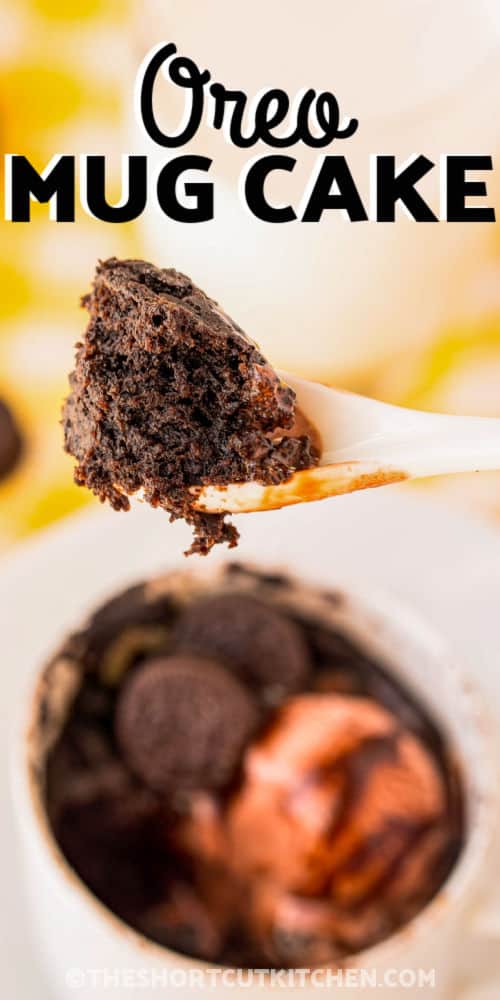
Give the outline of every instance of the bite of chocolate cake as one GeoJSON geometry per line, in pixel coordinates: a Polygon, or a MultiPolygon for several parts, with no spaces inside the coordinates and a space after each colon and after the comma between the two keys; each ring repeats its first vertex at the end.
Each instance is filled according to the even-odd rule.
{"type": "Polygon", "coordinates": [[[82,343],[77,346],[76,367],[70,378],[70,393],[64,407],[63,420],[66,450],[77,459],[75,479],[118,510],[128,510],[131,496],[140,494],[150,504],[164,508],[172,518],[182,517],[194,527],[195,537],[191,551],[207,553],[217,541],[236,545],[239,532],[220,514],[207,514],[195,509],[196,496],[205,485],[256,481],[261,484],[276,484],[287,480],[295,471],[316,465],[320,457],[316,443],[296,422],[295,393],[284,384],[248,336],[185,275],[138,260],[111,259],[98,265],[91,293],[82,300],[89,313],[89,323],[82,343]]]}

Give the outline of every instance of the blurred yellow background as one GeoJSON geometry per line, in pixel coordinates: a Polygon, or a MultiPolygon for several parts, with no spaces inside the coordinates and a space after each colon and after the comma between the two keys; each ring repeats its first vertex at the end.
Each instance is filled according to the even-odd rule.
{"type": "MultiPolygon", "coordinates": [[[[0,250],[0,394],[9,401],[21,423],[26,442],[25,457],[15,473],[0,485],[0,545],[36,529],[92,499],[90,495],[72,485],[72,463],[61,450],[60,409],[72,363],[73,347],[86,320],[78,304],[98,258],[112,254],[133,255],[140,249],[132,227],[101,224],[79,212],[77,224],[50,224],[46,206],[33,205],[32,223],[15,225],[3,222],[0,250]]],[[[131,10],[125,1],[94,0],[87,2],[56,0],[4,3],[0,11],[0,138],[3,152],[22,152],[41,170],[55,152],[118,151],[127,147],[122,137],[122,78],[128,71],[127,29],[131,10]]]]}
{"type": "MultiPolygon", "coordinates": [[[[0,396],[9,402],[22,428],[26,444],[22,462],[0,485],[0,548],[82,505],[94,502],[88,494],[72,485],[72,461],[63,454],[59,416],[75,344],[86,322],[78,301],[87,288],[97,257],[154,255],[154,241],[143,223],[116,226],[99,223],[80,212],[76,224],[50,224],[46,206],[34,206],[31,224],[2,223],[0,251],[0,396]]],[[[204,58],[178,3],[157,4],[138,0],[18,0],[0,5],[0,140],[3,153],[24,153],[40,171],[56,152],[105,152],[111,167],[119,174],[119,153],[131,150],[131,95],[136,68],[148,47],[168,35],[169,27],[186,45],[186,51],[217,70],[218,48],[213,44],[204,58]],[[161,7],[159,24],[154,18],[161,7]]],[[[418,407],[455,412],[500,415],[500,241],[497,225],[489,227],[479,253],[473,242],[470,251],[471,279],[468,297],[459,315],[428,315],[422,307],[421,331],[413,300],[408,299],[407,324],[404,315],[404,288],[399,290],[401,335],[396,347],[393,335],[386,343],[378,327],[376,354],[360,349],[336,367],[334,349],[328,355],[321,340],[311,342],[312,356],[302,363],[293,332],[275,339],[267,332],[261,344],[273,362],[332,380],[387,400],[418,407]],[[406,325],[418,334],[405,339],[406,325]]],[[[490,514],[500,515],[500,476],[456,477],[424,485],[490,514]]],[[[176,240],[170,255],[167,229],[164,252],[154,263],[184,268],[185,250],[176,256],[176,240]]],[[[297,230],[296,240],[308,254],[309,236],[297,230]]],[[[246,325],[230,299],[221,303],[246,325]]],[[[207,291],[223,299],[218,289],[207,283],[207,291]]],[[[203,283],[204,276],[195,269],[193,257],[193,277],[203,283]]],[[[454,285],[448,281],[447,299],[454,297],[454,285]]],[[[497,82],[500,87],[500,61],[496,52],[497,82]]],[[[215,5],[197,4],[202,14],[215,5]]],[[[119,180],[111,177],[110,197],[119,180]]],[[[456,270],[457,291],[463,276],[456,270]]],[[[260,331],[248,329],[257,340],[260,331]]],[[[219,59],[223,79],[224,63],[219,59]]]]}

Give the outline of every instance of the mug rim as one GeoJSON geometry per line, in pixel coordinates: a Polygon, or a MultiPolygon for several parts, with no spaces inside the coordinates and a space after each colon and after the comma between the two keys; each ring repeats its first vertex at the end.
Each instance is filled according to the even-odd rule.
{"type": "MultiPolygon", "coordinates": [[[[407,602],[378,586],[360,587],[359,581],[343,576],[341,580],[329,581],[325,589],[346,596],[350,606],[361,610],[374,621],[416,640],[428,655],[440,661],[440,669],[446,672],[448,683],[458,698],[461,719],[467,723],[469,736],[473,737],[476,760],[480,759],[482,767],[479,779],[470,759],[459,753],[460,771],[467,780],[463,784],[466,809],[466,831],[460,852],[449,874],[436,893],[414,917],[376,944],[342,958],[338,964],[355,968],[384,961],[385,953],[398,953],[436,927],[442,925],[457,901],[461,900],[481,867],[492,839],[496,806],[500,798],[496,788],[492,749],[493,741],[492,725],[478,688],[463,671],[438,628],[430,623],[407,602]],[[467,813],[474,813],[472,829],[467,829],[467,813]]],[[[179,952],[153,941],[116,914],[97,897],[65,857],[51,828],[39,784],[35,781],[30,755],[32,732],[38,716],[41,685],[47,663],[32,678],[16,735],[15,746],[11,759],[11,782],[17,820],[22,810],[32,820],[22,832],[42,848],[43,854],[62,886],[115,938],[134,946],[140,956],[161,960],[176,959],[192,968],[225,970],[226,966],[179,952]]],[[[293,581],[297,579],[307,588],[321,590],[321,584],[302,572],[299,578],[286,569],[287,576],[293,581]]],[[[259,563],[255,566],[271,571],[283,568],[259,563]]],[[[435,708],[431,699],[428,706],[434,714],[435,708]]],[[[439,728],[444,725],[437,711],[439,728]]],[[[451,738],[452,750],[457,750],[451,738]]]]}

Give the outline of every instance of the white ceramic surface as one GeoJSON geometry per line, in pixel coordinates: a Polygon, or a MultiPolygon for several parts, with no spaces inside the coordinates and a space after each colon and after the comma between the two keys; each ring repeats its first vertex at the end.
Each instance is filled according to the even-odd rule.
{"type": "MultiPolygon", "coordinates": [[[[494,531],[400,491],[392,489],[306,508],[245,517],[240,557],[282,564],[326,584],[346,579],[361,580],[364,594],[381,587],[411,601],[444,634],[451,656],[477,675],[489,701],[498,700],[495,648],[500,648],[500,626],[496,609],[500,571],[500,537],[494,531]]],[[[3,703],[25,708],[26,693],[40,664],[64,631],[105,595],[144,574],[161,571],[179,562],[179,552],[188,538],[182,526],[169,526],[159,513],[143,509],[122,517],[103,511],[73,520],[44,536],[4,564],[0,577],[0,602],[5,659],[3,703]]],[[[155,965],[159,951],[137,949],[135,939],[119,931],[58,872],[33,827],[29,808],[24,800],[21,829],[31,843],[30,887],[38,899],[38,922],[43,912],[43,926],[35,926],[32,938],[24,917],[23,898],[13,856],[15,849],[9,814],[2,829],[2,879],[4,900],[0,938],[3,943],[7,994],[23,999],[42,995],[41,981],[33,966],[33,941],[41,942],[52,966],[52,996],[70,997],[71,987],[57,978],[77,958],[85,967],[155,965]]],[[[494,954],[487,942],[500,937],[498,901],[488,891],[476,915],[471,914],[452,946],[442,937],[439,952],[457,967],[462,936],[468,943],[468,955],[478,927],[489,958],[494,954]]],[[[491,979],[494,970],[482,960],[473,977],[491,979]]],[[[123,997],[148,995],[144,989],[125,989],[123,997]]],[[[385,952],[392,967],[397,963],[394,950],[385,952]]],[[[101,996],[89,988],[79,995],[101,996]]],[[[429,643],[423,630],[417,642],[429,643]]],[[[458,985],[451,995],[458,996],[458,985]]]]}

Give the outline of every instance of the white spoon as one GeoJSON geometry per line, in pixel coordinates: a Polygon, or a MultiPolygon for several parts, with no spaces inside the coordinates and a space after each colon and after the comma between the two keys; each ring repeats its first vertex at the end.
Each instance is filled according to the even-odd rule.
{"type": "Polygon", "coordinates": [[[380,486],[408,479],[448,473],[500,469],[500,418],[449,416],[405,409],[281,373],[281,377],[296,391],[298,407],[320,434],[322,449],[319,466],[294,473],[288,480],[277,485],[267,486],[254,482],[239,483],[226,486],[211,485],[193,490],[197,495],[194,505],[200,510],[208,512],[247,512],[277,508],[296,503],[321,499],[371,487],[380,486]]]}

